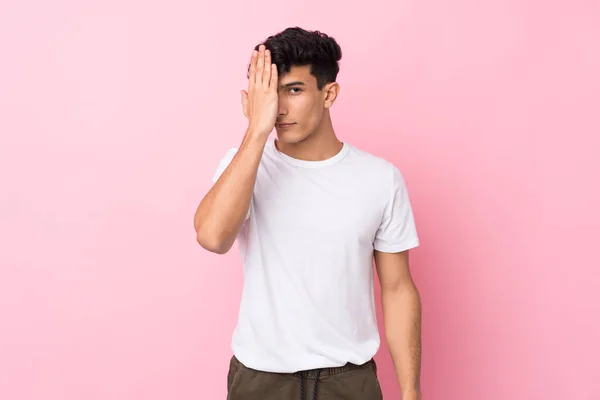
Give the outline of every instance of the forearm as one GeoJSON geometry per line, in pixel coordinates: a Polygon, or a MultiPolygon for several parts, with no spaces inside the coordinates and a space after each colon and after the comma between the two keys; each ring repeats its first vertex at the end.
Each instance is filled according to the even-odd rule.
{"type": "Polygon", "coordinates": [[[201,202],[194,216],[194,224],[197,235],[197,239],[200,245],[210,251],[221,254],[227,252],[232,246],[238,233],[244,222],[249,209],[255,185],[258,168],[268,136],[255,134],[248,130],[237,152],[228,166],[201,202]]]}
{"type": "Polygon", "coordinates": [[[413,284],[403,287],[382,291],[382,304],[385,328],[385,334],[404,400],[420,399],[421,337],[421,303],[419,293],[413,284]]]}

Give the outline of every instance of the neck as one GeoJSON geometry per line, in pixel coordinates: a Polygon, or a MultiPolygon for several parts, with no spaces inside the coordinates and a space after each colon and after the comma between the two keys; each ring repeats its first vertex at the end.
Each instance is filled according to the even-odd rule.
{"type": "Polygon", "coordinates": [[[328,109],[326,110],[321,123],[317,129],[303,140],[295,143],[286,143],[276,139],[275,144],[278,150],[291,157],[302,160],[311,161],[320,161],[328,159],[334,156],[342,149],[343,143],[337,137],[334,131],[328,109]]]}

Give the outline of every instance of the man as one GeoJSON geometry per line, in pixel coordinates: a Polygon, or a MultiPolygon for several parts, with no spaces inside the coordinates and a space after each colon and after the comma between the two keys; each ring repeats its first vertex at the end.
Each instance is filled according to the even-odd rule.
{"type": "Polygon", "coordinates": [[[318,31],[312,32],[297,28],[289,28],[271,37],[253,51],[248,72],[248,91],[242,91],[242,105],[249,124],[240,146],[229,151],[222,160],[213,179],[214,185],[199,205],[194,220],[198,243],[205,249],[220,254],[226,253],[237,240],[243,261],[244,283],[238,322],[232,341],[233,354],[228,375],[228,400],[330,399],[373,400],[382,398],[374,358],[380,344],[373,293],[373,258],[380,282],[386,336],[404,400],[420,399],[420,339],[421,311],[420,298],[409,271],[408,250],[419,244],[408,194],[401,173],[393,164],[339,140],[334,132],[330,112],[341,88],[336,82],[342,50],[334,39],[318,31]],[[268,139],[274,127],[277,139],[268,139]]]}

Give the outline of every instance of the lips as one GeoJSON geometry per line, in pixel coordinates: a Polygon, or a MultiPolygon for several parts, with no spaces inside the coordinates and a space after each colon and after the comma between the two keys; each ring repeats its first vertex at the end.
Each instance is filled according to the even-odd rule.
{"type": "Polygon", "coordinates": [[[293,123],[277,123],[276,126],[280,128],[284,128],[289,127],[295,124],[293,123]]]}

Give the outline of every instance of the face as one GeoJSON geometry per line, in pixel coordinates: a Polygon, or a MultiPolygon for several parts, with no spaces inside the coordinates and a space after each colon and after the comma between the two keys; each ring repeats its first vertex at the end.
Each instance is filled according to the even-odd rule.
{"type": "Polygon", "coordinates": [[[293,66],[289,72],[279,78],[279,112],[275,128],[277,133],[278,139],[286,143],[296,143],[305,139],[318,130],[323,122],[323,117],[327,109],[332,105],[336,95],[337,83],[329,83],[318,91],[316,77],[310,74],[310,65],[305,66],[293,66]]]}

